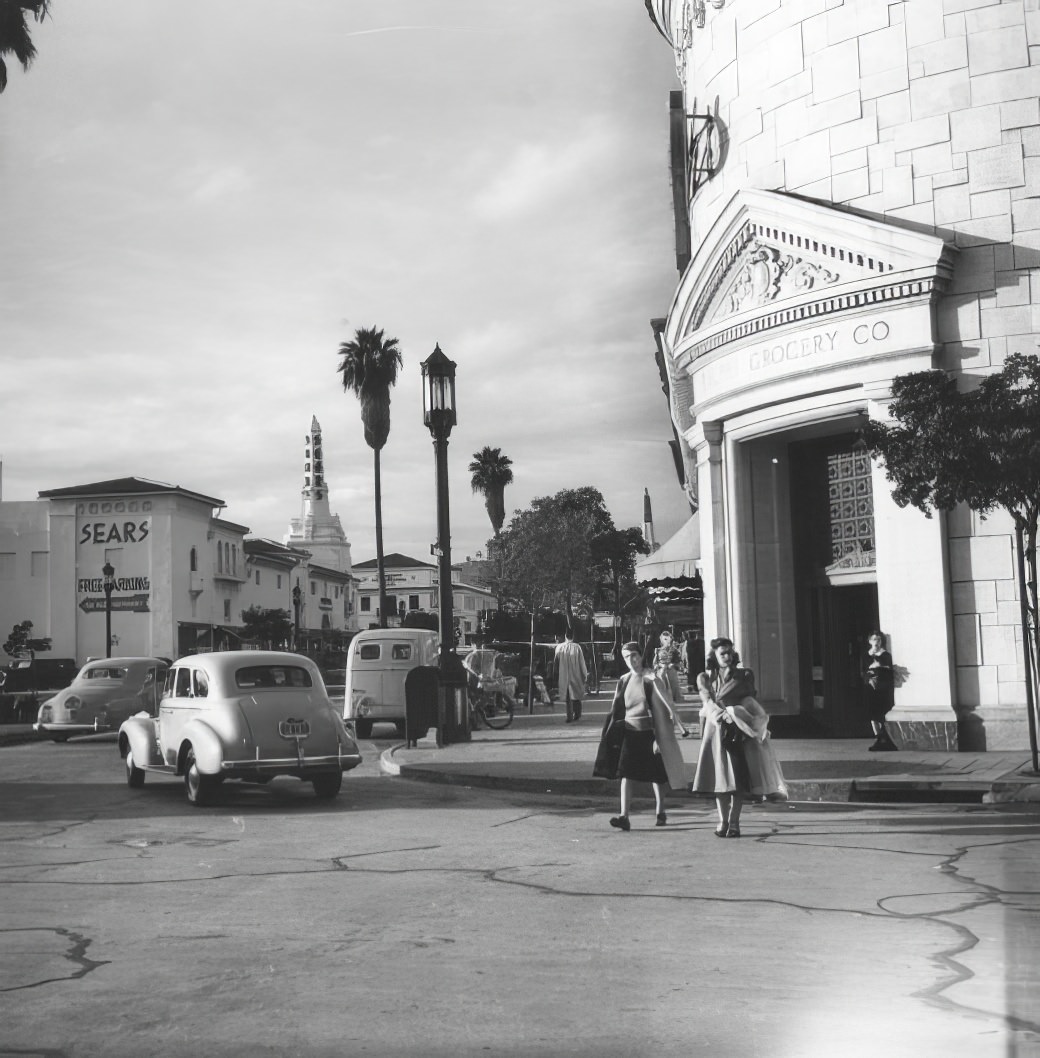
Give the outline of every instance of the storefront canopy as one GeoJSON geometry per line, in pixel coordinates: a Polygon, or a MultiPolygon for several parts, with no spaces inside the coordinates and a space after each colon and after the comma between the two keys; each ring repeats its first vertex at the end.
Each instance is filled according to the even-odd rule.
{"type": "Polygon", "coordinates": [[[635,577],[637,583],[650,585],[668,580],[687,580],[691,582],[696,578],[698,589],[700,585],[700,578],[696,575],[700,557],[700,539],[698,515],[693,515],[674,535],[652,554],[644,557],[636,564],[635,577]]]}

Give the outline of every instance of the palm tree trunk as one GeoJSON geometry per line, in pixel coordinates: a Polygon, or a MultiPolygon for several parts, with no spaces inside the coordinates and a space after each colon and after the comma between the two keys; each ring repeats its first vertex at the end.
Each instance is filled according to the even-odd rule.
{"type": "Polygon", "coordinates": [[[379,448],[374,448],[375,533],[376,537],[378,590],[379,600],[379,628],[387,628],[387,605],[382,531],[381,502],[380,453],[379,448]]]}

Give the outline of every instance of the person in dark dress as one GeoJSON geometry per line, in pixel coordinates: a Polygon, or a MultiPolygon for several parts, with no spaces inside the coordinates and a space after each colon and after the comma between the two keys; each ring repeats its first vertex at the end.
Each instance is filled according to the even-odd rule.
{"type": "Polygon", "coordinates": [[[886,648],[886,637],[881,631],[873,631],[868,638],[868,649],[862,656],[861,673],[865,686],[865,697],[869,719],[875,736],[875,743],[868,747],[869,751],[890,752],[898,749],[886,727],[886,717],[894,705],[894,676],[892,656],[886,648]]]}
{"type": "Polygon", "coordinates": [[[631,829],[629,815],[631,799],[630,781],[652,783],[656,804],[656,826],[665,826],[667,822],[663,801],[663,789],[666,784],[677,790],[684,787],[683,761],[675,737],[675,717],[670,704],[654,674],[643,666],[639,643],[631,642],[622,646],[622,655],[630,671],[618,681],[611,708],[606,716],[594,771],[595,775],[610,779],[620,778],[620,815],[610,818],[610,825],[625,832],[631,829]]]}

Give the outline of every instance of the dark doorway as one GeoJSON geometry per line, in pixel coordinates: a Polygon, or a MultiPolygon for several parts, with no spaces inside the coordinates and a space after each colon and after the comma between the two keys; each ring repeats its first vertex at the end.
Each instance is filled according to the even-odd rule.
{"type": "Polygon", "coordinates": [[[869,458],[855,448],[855,435],[845,434],[790,445],[793,548],[797,602],[800,685],[803,689],[800,710],[804,730],[825,737],[867,737],[871,733],[863,699],[860,659],[870,632],[878,626],[878,601],[874,561],[873,516],[869,458]]]}

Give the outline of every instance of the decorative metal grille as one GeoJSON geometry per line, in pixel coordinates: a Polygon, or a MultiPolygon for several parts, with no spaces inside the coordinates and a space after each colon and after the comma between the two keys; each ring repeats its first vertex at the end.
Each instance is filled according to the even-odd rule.
{"type": "Polygon", "coordinates": [[[852,554],[866,555],[874,552],[874,517],[870,460],[867,452],[848,452],[827,455],[829,509],[832,563],[852,554]]]}

